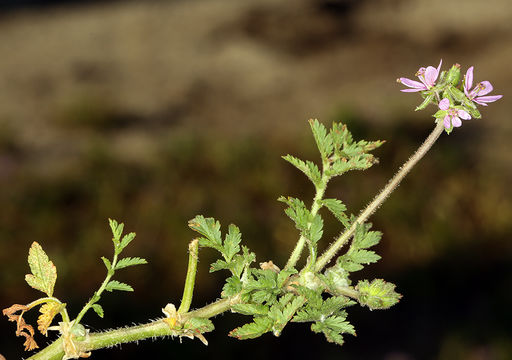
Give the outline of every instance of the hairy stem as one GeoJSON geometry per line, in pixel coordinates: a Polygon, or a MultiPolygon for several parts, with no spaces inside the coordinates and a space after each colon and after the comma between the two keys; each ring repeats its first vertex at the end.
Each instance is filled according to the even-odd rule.
{"type": "Polygon", "coordinates": [[[395,190],[402,180],[416,164],[428,151],[439,137],[444,130],[444,126],[442,121],[440,121],[428,137],[412,156],[406,161],[395,175],[364,210],[360,214],[352,226],[338,237],[335,241],[318,259],[315,266],[315,272],[321,271],[331,260],[337,253],[350,239],[354,233],[358,224],[364,223],[380,206],[391,193],[395,190]]]}
{"type": "MultiPolygon", "coordinates": [[[[104,332],[95,333],[91,333],[82,341],[78,340],[75,342],[80,351],[86,352],[103,348],[118,344],[126,343],[151,338],[177,335],[177,330],[171,328],[162,318],[148,323],[129,327],[125,327],[104,332]]],[[[219,300],[213,303],[196,310],[181,314],[180,318],[182,323],[192,318],[210,318],[228,310],[235,304],[241,301],[240,296],[236,295],[231,297],[219,300]]],[[[63,344],[63,338],[61,337],[44,349],[27,359],[30,360],[61,360],[64,355],[63,344]]]]}
{"type": "MultiPolygon", "coordinates": [[[[325,174],[326,165],[324,163],[320,184],[315,186],[316,188],[316,192],[310,212],[313,218],[316,215],[322,206],[321,201],[325,193],[326,187],[327,189],[327,184],[330,178],[325,174]]],[[[294,267],[298,261],[300,257],[304,247],[306,239],[303,235],[301,235],[284,269],[289,269],[294,267]]],[[[312,264],[308,263],[307,268],[312,264]]],[[[310,261],[314,261],[316,259],[310,259],[310,261]]]]}
{"type": "Polygon", "coordinates": [[[180,306],[177,313],[185,313],[189,310],[191,303],[193,295],[195,281],[197,269],[198,256],[199,240],[195,238],[189,245],[189,260],[186,278],[183,295],[180,306]]]}

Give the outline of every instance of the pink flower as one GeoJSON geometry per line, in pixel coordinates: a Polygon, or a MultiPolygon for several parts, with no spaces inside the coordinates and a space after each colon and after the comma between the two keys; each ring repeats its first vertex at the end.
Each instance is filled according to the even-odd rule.
{"type": "Polygon", "coordinates": [[[464,110],[453,108],[450,107],[450,102],[448,98],[445,98],[439,102],[439,107],[441,110],[448,111],[443,120],[444,126],[448,131],[451,127],[452,124],[454,128],[455,127],[460,127],[462,124],[461,118],[464,120],[470,120],[471,118],[470,114],[464,110]]]}
{"type": "Polygon", "coordinates": [[[493,89],[493,87],[489,81],[483,81],[479,83],[470,91],[470,89],[473,83],[473,65],[467,71],[465,76],[464,91],[467,97],[471,100],[480,105],[487,106],[487,103],[493,102],[503,97],[501,95],[487,96],[481,96],[490,93],[493,89]]]}
{"type": "Polygon", "coordinates": [[[417,71],[416,75],[421,82],[420,82],[406,78],[400,78],[396,81],[403,84],[412,89],[402,89],[401,92],[415,92],[427,90],[431,89],[434,86],[439,74],[442,63],[442,59],[437,68],[437,69],[432,66],[428,66],[427,68],[422,67],[417,71]]]}

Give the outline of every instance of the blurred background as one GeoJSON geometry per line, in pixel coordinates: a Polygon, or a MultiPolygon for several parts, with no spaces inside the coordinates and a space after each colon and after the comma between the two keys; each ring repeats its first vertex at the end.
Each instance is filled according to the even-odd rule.
{"type": "MultiPolygon", "coordinates": [[[[356,215],[432,130],[434,106],[415,114],[420,96],[401,93],[396,77],[413,77],[419,66],[460,63],[463,70],[475,65],[475,81],[490,80],[503,99],[482,109],[483,119],[468,122],[448,136],[444,136],[371,220],[385,235],[377,250],[384,259],[360,272],[355,278],[382,278],[396,283],[403,300],[388,311],[349,308],[349,317],[359,336],[346,336],[341,348],[326,342],[323,336],[311,333],[307,325],[291,324],[278,339],[270,335],[244,342],[227,337],[227,332],[248,319],[229,313],[215,319],[216,331],[208,335],[209,347],[188,339],[149,341],[94,352],[93,359],[177,358],[185,356],[220,358],[291,358],[412,360],[431,359],[512,359],[512,269],[512,195],[511,112],[512,8],[508,0],[321,0],[59,1],[0,0],[0,285],[0,308],[31,301],[41,294],[25,284],[27,251],[34,240],[40,243],[59,269],[55,295],[65,301],[71,314],[77,313],[106,275],[100,257],[112,254],[108,217],[116,219],[138,235],[125,255],[146,257],[150,264],[120,272],[118,279],[134,286],[135,293],[107,293],[101,301],[106,313],[104,320],[91,313],[84,319],[92,331],[138,323],[162,316],[161,308],[180,299],[186,270],[187,244],[194,236],[186,222],[197,214],[215,217],[226,227],[231,222],[241,227],[245,242],[263,262],[270,259],[282,267],[298,236],[276,199],[281,195],[302,197],[308,204],[314,193],[311,183],[279,157],[288,153],[316,161],[318,155],[306,120],[316,117],[329,126],[332,121],[346,122],[357,139],[385,139],[387,143],[375,152],[381,163],[365,172],[351,172],[329,184],[328,196],[341,198],[356,215]]],[[[225,274],[207,272],[216,254],[206,249],[201,251],[194,308],[217,299],[225,274]]],[[[14,337],[15,326],[2,316],[0,323],[0,352],[9,360],[29,356],[22,352],[23,339],[14,337]]],[[[326,222],[325,245],[341,230],[330,220],[326,222]]],[[[36,336],[40,346],[51,340],[36,336]]],[[[36,311],[26,319],[35,322],[36,311]]]]}

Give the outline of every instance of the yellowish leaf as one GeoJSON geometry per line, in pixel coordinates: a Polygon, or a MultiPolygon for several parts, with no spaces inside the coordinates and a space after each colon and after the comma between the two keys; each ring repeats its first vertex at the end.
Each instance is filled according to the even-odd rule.
{"type": "Polygon", "coordinates": [[[37,322],[38,324],[38,329],[42,334],[46,336],[48,328],[51,324],[55,316],[61,312],[64,308],[66,304],[62,304],[55,302],[49,302],[41,306],[40,310],[41,314],[38,318],[37,322]]]}

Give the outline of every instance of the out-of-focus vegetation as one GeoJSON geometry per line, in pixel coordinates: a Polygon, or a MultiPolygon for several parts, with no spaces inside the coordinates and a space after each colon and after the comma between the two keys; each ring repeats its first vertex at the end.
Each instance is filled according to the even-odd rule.
{"type": "MultiPolygon", "coordinates": [[[[418,20],[413,28],[406,26],[418,11],[425,11],[421,1],[299,1],[294,5],[273,1],[216,1],[124,3],[69,8],[63,7],[12,12],[0,18],[0,210],[0,304],[3,308],[15,302],[29,302],[35,294],[24,282],[27,250],[34,239],[41,243],[60,271],[55,294],[67,302],[71,312],[78,311],[104,276],[100,256],[110,253],[108,217],[124,222],[128,231],[138,232],[130,251],[149,260],[149,264],[122,274],[135,289],[133,294],[110,294],[104,298],[105,319],[84,319],[96,330],[159,317],[165,303],[179,301],[186,269],[187,243],[194,235],[185,224],[198,213],[237,224],[261,262],[270,259],[282,266],[298,235],[275,199],[282,194],[310,199],[313,189],[306,179],[279,157],[289,153],[316,160],[316,153],[306,120],[310,117],[347,123],[356,138],[388,140],[376,153],[382,162],[365,173],[350,173],[331,184],[328,192],[338,195],[356,214],[430,132],[433,122],[427,113],[412,113],[417,97],[399,93],[393,79],[414,73],[420,65],[437,64],[439,58],[475,67],[478,80],[491,80],[504,99],[483,110],[483,120],[469,122],[449,136],[443,135],[433,149],[373,218],[374,228],[385,233],[378,251],[384,259],[364,271],[370,279],[373,271],[397,284],[404,297],[392,310],[368,316],[366,310],[354,311],[350,319],[358,328],[358,338],[348,338],[343,350],[325,343],[320,336],[307,343],[300,337],[313,335],[299,326],[291,326],[278,340],[270,336],[255,341],[238,342],[225,336],[238,318],[230,313],[215,320],[218,330],[209,337],[210,347],[167,340],[94,353],[95,358],[170,357],[184,353],[212,357],[221,349],[235,357],[250,348],[254,358],[309,355],[347,359],[507,359],[512,357],[509,307],[511,302],[512,218],[509,100],[510,29],[503,22],[512,15],[506,0],[484,10],[474,1],[464,2],[464,23],[443,24],[445,2],[429,1],[434,10],[428,24],[418,20]],[[478,26],[479,51],[474,50],[474,26],[478,26]],[[494,16],[494,26],[480,21],[494,16]]],[[[208,274],[208,265],[215,254],[201,250],[195,307],[216,299],[221,274],[208,274]]],[[[3,318],[1,322],[0,353],[9,358],[20,358],[22,341],[14,337],[14,327],[3,318]]],[[[326,223],[330,238],[340,231],[326,223]]]]}

